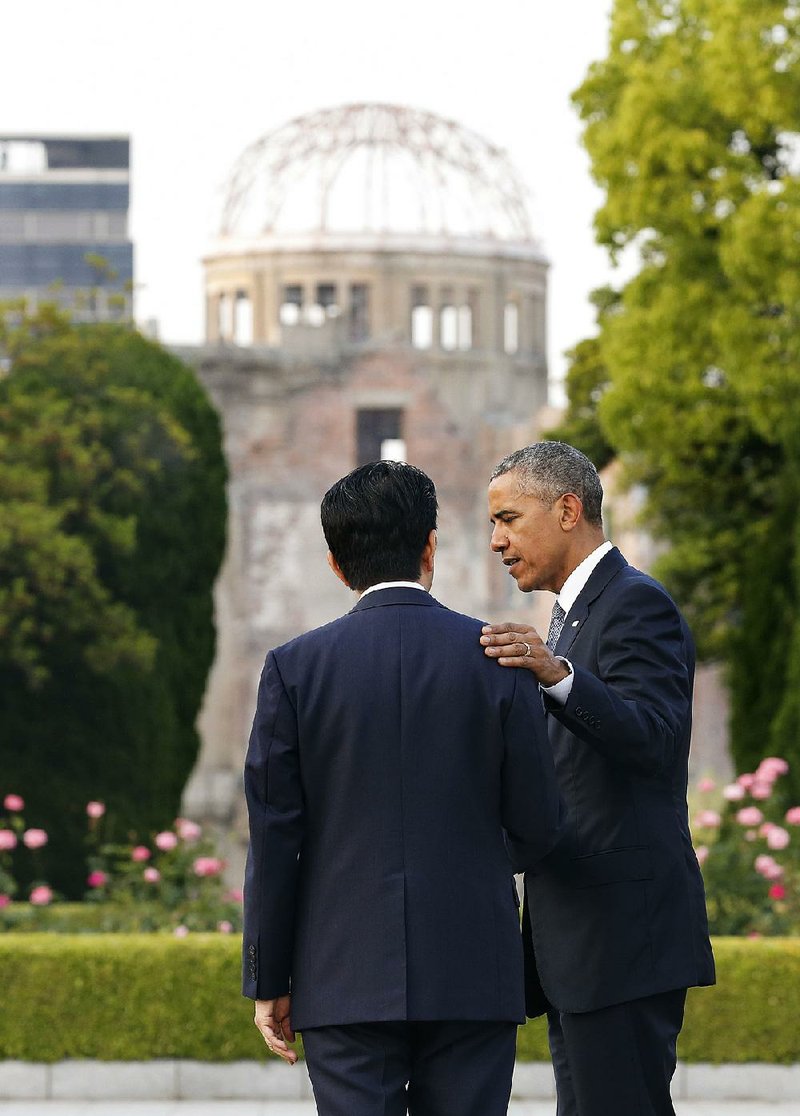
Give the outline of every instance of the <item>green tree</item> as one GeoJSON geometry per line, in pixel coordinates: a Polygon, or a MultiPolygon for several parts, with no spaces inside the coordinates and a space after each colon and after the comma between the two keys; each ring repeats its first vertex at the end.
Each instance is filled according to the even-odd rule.
{"type": "Polygon", "coordinates": [[[595,408],[601,434],[625,461],[628,480],[647,486],[647,524],[670,547],[658,571],[688,610],[702,653],[727,663],[732,701],[732,744],[739,767],[748,768],[767,751],[793,757],[792,791],[800,789],[800,414],[800,275],[796,262],[800,231],[800,188],[797,135],[800,124],[800,5],[782,0],[616,0],[607,59],[594,65],[574,98],[585,123],[585,143],[606,200],[596,216],[597,237],[615,259],[623,252],[638,254],[639,273],[622,288],[614,313],[601,315],[597,359],[607,369],[608,384],[595,408]]]}
{"type": "Polygon", "coordinates": [[[44,866],[52,882],[69,895],[83,891],[85,803],[92,798],[107,801],[112,832],[121,837],[170,823],[199,747],[194,727],[214,649],[212,589],[225,543],[225,470],[218,417],[191,370],[160,347],[122,325],[74,326],[50,307],[31,317],[19,307],[6,314],[0,339],[11,368],[0,384],[0,789],[24,795],[28,824],[40,825],[51,833],[44,866]]]}
{"type": "MultiPolygon", "coordinates": [[[[599,404],[610,383],[608,369],[603,358],[600,337],[591,337],[580,342],[566,354],[569,362],[565,382],[568,401],[568,408],[562,423],[544,434],[548,440],[564,441],[578,448],[590,458],[599,470],[603,468],[615,457],[614,451],[605,434],[598,418],[599,404]]],[[[604,288],[593,292],[591,299],[597,310],[598,322],[618,304],[618,297],[614,291],[604,288]]]]}

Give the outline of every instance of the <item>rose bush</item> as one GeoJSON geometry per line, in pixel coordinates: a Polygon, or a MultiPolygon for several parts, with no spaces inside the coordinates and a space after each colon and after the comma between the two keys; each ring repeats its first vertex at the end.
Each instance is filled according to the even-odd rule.
{"type": "Polygon", "coordinates": [[[694,813],[692,824],[696,852],[705,880],[711,933],[715,935],[800,935],[800,807],[788,804],[780,786],[780,779],[790,770],[787,761],[780,757],[766,757],[755,771],[743,773],[733,782],[720,789],[707,777],[699,780],[695,789],[701,805],[694,813]]]}
{"type": "MultiPolygon", "coordinates": [[[[47,844],[48,838],[46,831],[40,828],[26,828],[22,812],[26,806],[22,797],[14,793],[7,793],[3,800],[4,813],[0,815],[0,909],[6,909],[18,893],[19,887],[17,883],[16,859],[26,856],[29,868],[40,868],[36,852],[47,844]]],[[[46,905],[53,899],[53,892],[43,880],[34,878],[28,889],[28,902],[38,906],[46,905]]]]}
{"type": "Polygon", "coordinates": [[[111,844],[103,840],[104,803],[90,800],[85,809],[88,821],[86,894],[83,904],[62,904],[47,883],[37,878],[28,891],[27,902],[21,901],[16,880],[15,857],[36,858],[37,851],[48,843],[48,834],[42,829],[26,827],[21,811],[25,806],[19,795],[7,794],[3,803],[7,813],[0,816],[0,926],[24,929],[143,931],[171,931],[179,938],[195,931],[214,931],[225,934],[241,928],[241,893],[227,888],[223,875],[226,865],[198,824],[186,818],[177,818],[172,828],[153,835],[147,843],[135,839],[127,844],[111,844]]]}

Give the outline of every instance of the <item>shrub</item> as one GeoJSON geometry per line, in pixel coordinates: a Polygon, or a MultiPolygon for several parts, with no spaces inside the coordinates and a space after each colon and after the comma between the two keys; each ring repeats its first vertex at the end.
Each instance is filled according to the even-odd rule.
{"type": "MultiPolygon", "coordinates": [[[[4,1009],[0,1016],[0,1058],[47,1062],[70,1058],[117,1060],[175,1058],[220,1061],[267,1058],[269,1054],[252,1024],[252,1004],[240,996],[240,941],[229,936],[191,934],[181,941],[167,934],[72,936],[0,934],[0,983],[4,990],[4,1009]]],[[[715,988],[690,990],[684,1029],[679,1044],[679,1056],[686,1062],[800,1062],[800,1033],[794,996],[788,991],[800,986],[800,941],[719,939],[715,943],[719,983],[715,988]]],[[[545,1021],[535,1019],[519,1030],[518,1055],[521,1061],[548,1059],[545,1021]]]]}

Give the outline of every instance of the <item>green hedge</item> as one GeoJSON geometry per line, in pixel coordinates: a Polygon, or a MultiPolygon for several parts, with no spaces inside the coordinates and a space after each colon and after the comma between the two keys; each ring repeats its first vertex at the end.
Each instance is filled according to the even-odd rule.
{"type": "MultiPolygon", "coordinates": [[[[252,1024],[252,1005],[239,994],[240,940],[218,935],[193,935],[181,940],[165,935],[68,935],[7,933],[0,936],[0,986],[3,990],[3,1009],[0,1013],[0,1058],[50,1062],[66,1058],[116,1060],[175,1058],[223,1061],[269,1057],[252,1024]]],[[[715,988],[691,990],[678,1056],[688,1062],[800,1062],[800,939],[728,939],[715,941],[719,983],[715,988]]],[[[518,1051],[521,1060],[548,1060],[544,1021],[536,1019],[520,1030],[518,1051]]]]}

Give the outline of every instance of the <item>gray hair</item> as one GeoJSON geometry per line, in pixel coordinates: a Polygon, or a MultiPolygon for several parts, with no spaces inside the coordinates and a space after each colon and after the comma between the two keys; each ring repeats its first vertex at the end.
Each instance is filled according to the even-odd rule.
{"type": "Polygon", "coordinates": [[[515,451],[504,458],[492,471],[491,480],[513,471],[518,474],[522,490],[551,506],[564,494],[573,493],[581,500],[586,521],[593,526],[602,526],[602,508],[603,490],[596,468],[584,454],[567,443],[556,441],[542,441],[515,451]]]}

